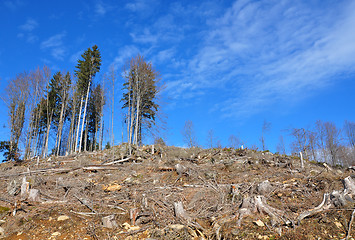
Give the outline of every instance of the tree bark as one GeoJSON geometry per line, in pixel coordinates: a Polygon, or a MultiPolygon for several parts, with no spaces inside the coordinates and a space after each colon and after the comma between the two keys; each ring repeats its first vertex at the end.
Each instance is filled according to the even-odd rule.
{"type": "Polygon", "coordinates": [[[86,118],[86,114],[87,106],[89,95],[91,83],[91,75],[90,78],[87,91],[85,102],[83,117],[82,122],[80,138],[79,148],[79,152],[81,152],[82,140],[82,138],[84,130],[84,125],[86,118]]]}
{"type": "Polygon", "coordinates": [[[59,124],[56,141],[56,154],[54,155],[58,156],[60,152],[61,142],[62,135],[63,123],[64,125],[65,112],[67,101],[67,95],[66,91],[64,91],[62,99],[61,113],[60,114],[59,124]]]}
{"type": "Polygon", "coordinates": [[[79,115],[78,117],[76,131],[75,149],[75,152],[79,151],[78,150],[78,142],[79,134],[80,124],[81,118],[82,108],[83,96],[81,96],[80,101],[79,115]]]}
{"type": "Polygon", "coordinates": [[[49,136],[51,125],[53,113],[53,109],[50,115],[49,120],[47,122],[47,128],[45,140],[44,145],[42,152],[42,158],[45,158],[47,156],[48,150],[48,144],[49,136]]]}

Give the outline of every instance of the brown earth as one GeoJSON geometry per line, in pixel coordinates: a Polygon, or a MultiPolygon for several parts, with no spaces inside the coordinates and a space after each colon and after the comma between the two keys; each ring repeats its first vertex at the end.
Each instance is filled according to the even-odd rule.
{"type": "MultiPolygon", "coordinates": [[[[119,146],[112,150],[90,153],[82,153],[70,156],[28,160],[20,163],[10,162],[0,164],[0,226],[3,231],[0,235],[3,239],[190,239],[343,239],[348,235],[349,223],[354,206],[351,201],[345,206],[330,208],[307,217],[298,223],[297,218],[302,213],[317,206],[322,202],[323,194],[344,189],[342,180],[352,174],[348,169],[329,169],[318,163],[306,162],[305,169],[300,169],[300,158],[250,150],[222,149],[184,149],[173,147],[156,146],[152,155],[150,146],[143,147],[132,156],[126,156],[126,146],[119,146]],[[260,195],[271,213],[252,206],[247,214],[242,214],[247,200],[260,195]],[[29,188],[40,190],[37,199],[30,199],[25,188],[21,194],[21,187],[24,176],[29,184],[29,188]],[[107,225],[103,226],[103,218],[110,216],[107,225]]],[[[351,230],[349,235],[355,235],[355,231],[351,230]]]]}

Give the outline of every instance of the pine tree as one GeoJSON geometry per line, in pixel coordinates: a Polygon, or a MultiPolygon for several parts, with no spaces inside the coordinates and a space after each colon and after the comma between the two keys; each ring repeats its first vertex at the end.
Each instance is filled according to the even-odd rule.
{"type": "Polygon", "coordinates": [[[93,88],[92,93],[89,99],[88,108],[88,123],[87,125],[88,133],[86,137],[89,140],[86,147],[92,151],[97,150],[98,142],[99,131],[102,127],[101,124],[101,120],[103,116],[103,107],[105,103],[105,98],[103,98],[104,94],[103,90],[100,84],[97,85],[97,86],[93,88]]]}
{"type": "Polygon", "coordinates": [[[48,152],[49,136],[52,125],[53,125],[55,130],[58,126],[60,115],[61,107],[60,109],[61,103],[61,98],[60,94],[61,90],[61,85],[64,81],[61,72],[57,72],[53,77],[50,82],[47,88],[47,93],[45,101],[45,107],[41,109],[43,109],[42,118],[42,122],[46,122],[46,135],[44,141],[42,153],[42,157],[46,156],[48,152]]]}
{"type": "Polygon", "coordinates": [[[58,87],[58,93],[59,99],[58,104],[60,104],[60,112],[59,119],[55,119],[59,121],[56,121],[55,123],[57,130],[56,142],[55,147],[55,154],[59,156],[61,145],[62,137],[62,133],[65,120],[68,119],[68,115],[67,111],[69,98],[69,92],[71,85],[71,77],[69,72],[66,73],[65,77],[60,78],[61,81],[59,82],[58,87]]]}
{"type": "Polygon", "coordinates": [[[84,127],[86,120],[86,114],[88,101],[93,78],[100,69],[101,63],[101,56],[98,48],[95,44],[92,49],[88,48],[82,56],[82,60],[78,60],[78,65],[76,66],[77,70],[76,69],[75,73],[78,79],[78,84],[77,84],[80,102],[79,115],[77,126],[76,147],[76,152],[77,150],[81,151],[84,127]],[[81,122],[81,128],[80,139],[79,134],[80,120],[81,122]],[[79,147],[77,144],[79,138],[80,140],[79,147]],[[83,114],[81,121],[81,113],[83,114]]]}

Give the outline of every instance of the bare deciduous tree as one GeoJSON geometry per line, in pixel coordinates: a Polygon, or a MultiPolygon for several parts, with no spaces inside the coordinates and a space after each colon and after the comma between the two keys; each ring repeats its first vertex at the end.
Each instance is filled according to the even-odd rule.
{"type": "Polygon", "coordinates": [[[38,131],[35,130],[38,128],[40,115],[40,111],[36,111],[36,108],[40,102],[40,101],[44,94],[44,90],[50,74],[50,71],[48,67],[45,66],[41,69],[38,67],[35,71],[31,72],[29,82],[30,80],[29,89],[29,111],[28,124],[28,128],[26,132],[26,139],[25,154],[24,159],[31,157],[36,154],[35,148],[37,148],[36,143],[37,145],[38,131]]]}
{"type": "Polygon", "coordinates": [[[207,137],[207,147],[212,149],[215,145],[215,141],[216,141],[215,139],[214,132],[211,128],[208,132],[207,137]]]}
{"type": "Polygon", "coordinates": [[[195,135],[193,122],[191,120],[187,120],[185,123],[184,127],[182,131],[183,139],[185,143],[186,143],[189,148],[193,147],[197,147],[198,145],[196,140],[196,136],[195,135]]]}
{"type": "Polygon", "coordinates": [[[355,122],[345,121],[344,124],[344,131],[347,138],[350,146],[355,149],[355,122]]]}
{"type": "Polygon", "coordinates": [[[330,153],[331,158],[333,166],[339,163],[340,163],[339,160],[338,152],[340,144],[339,139],[340,134],[340,130],[338,130],[335,124],[331,122],[325,122],[324,125],[325,130],[326,134],[326,145],[330,153]]]}
{"type": "Polygon", "coordinates": [[[125,81],[123,85],[125,92],[121,100],[123,103],[123,108],[127,108],[126,118],[127,130],[127,137],[130,154],[131,152],[131,144],[139,145],[142,144],[142,136],[143,130],[147,130],[156,124],[156,117],[159,107],[156,101],[157,96],[160,90],[157,85],[160,80],[160,74],[155,70],[150,62],[145,61],[144,56],[138,55],[127,62],[127,63],[124,69],[124,74],[125,81]]]}
{"type": "Polygon", "coordinates": [[[265,139],[265,134],[269,132],[271,128],[271,123],[266,121],[267,120],[264,120],[262,128],[262,134],[260,140],[262,144],[262,150],[264,151],[266,150],[265,139]]]}
{"type": "Polygon", "coordinates": [[[284,140],[282,135],[279,136],[279,140],[276,150],[277,148],[277,152],[279,152],[281,154],[286,154],[286,150],[284,140]]]}
{"type": "Polygon", "coordinates": [[[318,147],[321,151],[323,156],[324,161],[328,160],[329,159],[333,165],[340,164],[341,164],[341,161],[338,154],[340,145],[340,130],[338,129],[337,128],[335,124],[331,122],[323,122],[319,120],[316,123],[316,127],[318,139],[318,147]]]}
{"type": "Polygon", "coordinates": [[[240,147],[241,143],[240,139],[236,136],[232,134],[229,137],[229,145],[231,148],[235,148],[236,149],[240,147]]]}
{"type": "Polygon", "coordinates": [[[307,137],[306,130],[303,128],[294,128],[291,130],[291,134],[295,139],[295,140],[292,144],[292,149],[293,153],[297,153],[301,152],[306,155],[307,145],[307,137]]]}
{"type": "Polygon", "coordinates": [[[14,159],[17,160],[19,159],[19,154],[17,151],[19,143],[20,137],[22,133],[25,121],[26,107],[28,102],[29,94],[29,82],[30,77],[28,73],[25,72],[18,75],[13,79],[11,79],[6,89],[7,95],[5,101],[9,109],[9,113],[10,119],[9,117],[10,135],[10,142],[8,160],[14,159]]]}

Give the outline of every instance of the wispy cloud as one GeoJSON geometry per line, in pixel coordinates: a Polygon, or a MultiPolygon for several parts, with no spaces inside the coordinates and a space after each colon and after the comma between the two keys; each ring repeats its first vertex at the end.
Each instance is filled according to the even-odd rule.
{"type": "Polygon", "coordinates": [[[152,15],[153,14],[156,7],[157,5],[158,7],[158,1],[154,0],[148,0],[150,1],[142,0],[135,0],[131,1],[125,5],[125,8],[134,13],[135,18],[136,17],[138,16],[142,18],[146,18],[152,15]]]}
{"type": "Polygon", "coordinates": [[[126,4],[125,7],[130,10],[134,12],[143,11],[149,9],[149,2],[144,0],[137,0],[135,1],[131,1],[131,2],[126,4]]]}
{"type": "Polygon", "coordinates": [[[15,10],[20,7],[24,5],[24,2],[20,0],[7,0],[3,2],[5,6],[9,9],[14,11],[15,10]]]}
{"type": "Polygon", "coordinates": [[[139,43],[143,43],[156,44],[158,40],[159,36],[151,33],[151,31],[147,28],[145,28],[142,33],[130,33],[130,35],[132,38],[134,42],[139,43]]]}
{"type": "Polygon", "coordinates": [[[20,31],[17,35],[17,37],[26,39],[27,42],[32,43],[36,42],[38,40],[38,36],[33,32],[39,25],[37,21],[31,18],[28,18],[26,22],[23,24],[19,26],[20,31]]]}
{"type": "Polygon", "coordinates": [[[106,14],[107,11],[103,4],[99,2],[99,3],[96,4],[95,11],[97,14],[102,16],[106,14]]]}
{"type": "Polygon", "coordinates": [[[84,50],[79,50],[81,51],[78,51],[70,56],[70,62],[73,63],[77,63],[77,62],[80,58],[81,56],[84,52],[84,50]]]}
{"type": "Polygon", "coordinates": [[[63,39],[66,35],[65,31],[61,33],[57,34],[50,37],[46,40],[43,41],[40,46],[42,50],[50,50],[52,56],[57,59],[59,60],[63,60],[64,57],[66,52],[63,42],[63,39]]]}
{"type": "Polygon", "coordinates": [[[201,94],[201,88],[205,92],[214,87],[225,88],[226,94],[216,109],[221,109],[225,116],[232,116],[251,115],[269,107],[276,102],[295,102],[315,93],[322,88],[336,83],[338,78],[332,78],[337,74],[350,71],[355,63],[355,31],[355,16],[353,12],[355,5],[354,1],[329,2],[325,4],[318,2],[319,6],[315,9],[308,3],[285,1],[240,1],[235,2],[220,18],[210,21],[210,27],[192,60],[187,60],[188,66],[185,70],[185,77],[171,81],[168,85],[174,86],[179,85],[179,91],[173,87],[169,88],[175,95],[191,93],[201,94]]]}
{"type": "Polygon", "coordinates": [[[106,15],[107,13],[113,9],[113,6],[109,4],[107,3],[109,2],[98,1],[95,5],[95,12],[97,16],[101,16],[101,17],[106,15]]]}
{"type": "Polygon", "coordinates": [[[38,22],[35,20],[31,18],[30,18],[26,21],[27,22],[19,27],[19,28],[24,31],[28,32],[32,31],[36,28],[38,27],[38,22]]]}
{"type": "Polygon", "coordinates": [[[127,45],[120,49],[119,48],[118,54],[117,58],[116,56],[112,64],[115,68],[117,71],[117,68],[123,66],[126,62],[128,60],[133,57],[134,57],[139,53],[139,49],[136,46],[132,45],[127,45]]]}
{"type": "Polygon", "coordinates": [[[41,48],[49,48],[61,46],[63,45],[63,38],[64,38],[66,34],[64,33],[59,33],[61,34],[57,34],[53,36],[52,36],[46,40],[41,43],[41,48]]]}

